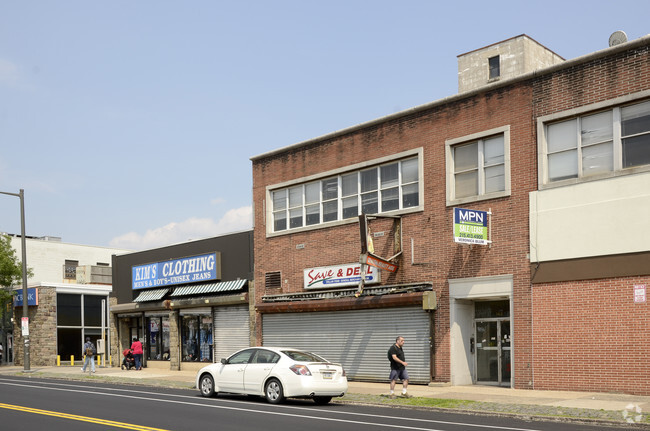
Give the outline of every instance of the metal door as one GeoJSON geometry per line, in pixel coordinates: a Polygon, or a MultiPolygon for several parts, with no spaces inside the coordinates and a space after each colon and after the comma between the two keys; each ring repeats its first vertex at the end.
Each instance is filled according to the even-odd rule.
{"type": "Polygon", "coordinates": [[[290,347],[307,350],[320,355],[333,362],[341,363],[346,371],[348,378],[356,380],[386,381],[389,377],[390,369],[387,352],[397,336],[403,336],[405,340],[404,348],[411,383],[429,383],[431,379],[431,334],[430,330],[432,314],[425,311],[420,307],[401,307],[395,308],[316,312],[265,314],[263,318],[263,346],[290,347]]]}

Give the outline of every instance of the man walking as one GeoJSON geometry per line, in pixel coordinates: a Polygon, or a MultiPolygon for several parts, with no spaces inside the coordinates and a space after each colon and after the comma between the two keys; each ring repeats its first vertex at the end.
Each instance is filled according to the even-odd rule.
{"type": "Polygon", "coordinates": [[[390,362],[391,369],[390,376],[390,398],[395,399],[394,389],[396,384],[396,380],[401,380],[403,385],[402,394],[401,396],[405,398],[410,398],[411,396],[407,391],[409,377],[406,368],[408,364],[405,360],[405,356],[402,348],[405,341],[403,337],[398,336],[394,344],[390,348],[388,352],[388,358],[390,362]]]}
{"type": "Polygon", "coordinates": [[[82,372],[85,372],[89,362],[91,366],[91,372],[95,374],[95,367],[94,356],[96,353],[95,345],[91,342],[90,337],[86,337],[86,341],[83,347],[83,350],[85,355],[85,359],[83,367],[81,369],[82,372]]]}

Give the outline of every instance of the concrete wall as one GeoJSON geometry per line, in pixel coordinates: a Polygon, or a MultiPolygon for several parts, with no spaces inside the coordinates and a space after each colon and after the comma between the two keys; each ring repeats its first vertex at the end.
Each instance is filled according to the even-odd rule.
{"type": "MultiPolygon", "coordinates": [[[[111,265],[111,255],[127,253],[128,250],[74,244],[26,238],[27,263],[28,267],[33,269],[34,276],[28,280],[28,284],[44,282],[55,283],[75,283],[76,280],[64,280],[64,268],[65,260],[76,260],[81,265],[96,265],[100,263],[111,265]]],[[[22,245],[20,237],[11,237],[11,244],[19,261],[22,261],[22,245]]]]}
{"type": "Polygon", "coordinates": [[[588,182],[534,192],[530,194],[530,250],[531,262],[546,261],[628,253],[646,252],[650,243],[650,230],[647,225],[650,218],[650,172],[588,182]]]}
{"type": "Polygon", "coordinates": [[[565,60],[526,35],[522,35],[458,56],[458,79],[459,93],[474,90],[493,82],[516,77],[532,71],[551,66],[565,60]],[[489,79],[489,71],[488,58],[500,56],[500,77],[489,79]]]}

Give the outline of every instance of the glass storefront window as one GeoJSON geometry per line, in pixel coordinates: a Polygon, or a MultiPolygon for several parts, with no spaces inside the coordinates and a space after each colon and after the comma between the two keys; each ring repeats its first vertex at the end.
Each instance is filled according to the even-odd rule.
{"type": "Polygon", "coordinates": [[[61,359],[65,361],[69,360],[72,355],[76,358],[81,359],[82,350],[82,346],[80,343],[82,339],[81,328],[58,328],[57,333],[57,352],[61,359]]]}
{"type": "Polygon", "coordinates": [[[69,294],[57,294],[57,326],[81,326],[81,295],[69,294]]]}
{"type": "Polygon", "coordinates": [[[507,317],[511,314],[509,309],[510,305],[508,300],[504,300],[500,301],[495,301],[475,302],[475,318],[494,318],[507,317]]]}
{"type": "Polygon", "coordinates": [[[148,360],[170,360],[170,343],[169,320],[168,316],[157,316],[147,318],[148,338],[148,343],[149,347],[148,352],[148,360]]]}
{"type": "Polygon", "coordinates": [[[182,338],[182,360],[193,362],[213,362],[212,320],[212,316],[208,314],[202,314],[200,315],[188,315],[182,316],[181,328],[182,338]]]}
{"type": "MultiPolygon", "coordinates": [[[[71,294],[57,293],[57,353],[63,361],[69,361],[73,355],[77,360],[83,357],[82,348],[86,337],[90,337],[92,342],[97,346],[97,340],[102,338],[101,329],[102,318],[101,307],[102,300],[108,301],[108,296],[80,294],[71,294]]],[[[109,338],[108,329],[104,335],[105,341],[109,338]]],[[[104,323],[108,326],[108,318],[104,323]]]]}
{"type": "MultiPolygon", "coordinates": [[[[106,300],[106,298],[101,296],[84,295],[84,326],[90,326],[101,327],[102,321],[102,317],[101,315],[102,311],[101,307],[102,303],[102,300],[106,300]]],[[[106,319],[105,324],[109,321],[106,319]]]]}

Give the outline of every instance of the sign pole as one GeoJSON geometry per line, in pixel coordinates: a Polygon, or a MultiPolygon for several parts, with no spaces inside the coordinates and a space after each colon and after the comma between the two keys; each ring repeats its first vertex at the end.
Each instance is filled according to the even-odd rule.
{"type": "MultiPolygon", "coordinates": [[[[27,275],[26,252],[25,223],[24,198],[24,190],[21,188],[19,193],[21,212],[21,237],[22,259],[22,273],[23,307],[23,318],[27,318],[27,325],[29,324],[28,305],[27,275]]],[[[24,371],[30,371],[30,354],[29,331],[27,331],[27,335],[23,337],[24,339],[24,371]]]]}
{"type": "Polygon", "coordinates": [[[19,197],[20,201],[21,221],[21,236],[22,258],[22,281],[23,303],[23,319],[27,319],[25,329],[23,336],[24,342],[24,371],[30,371],[30,353],[29,349],[28,306],[27,272],[26,253],[25,222],[24,199],[24,189],[20,189],[19,193],[0,192],[2,194],[19,197]]]}

